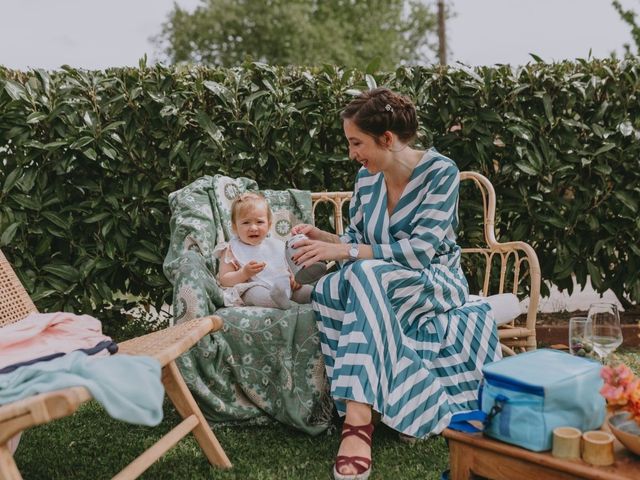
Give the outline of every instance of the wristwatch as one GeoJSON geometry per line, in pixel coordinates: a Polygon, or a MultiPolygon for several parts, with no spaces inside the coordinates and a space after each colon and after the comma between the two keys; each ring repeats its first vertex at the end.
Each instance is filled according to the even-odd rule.
{"type": "Polygon", "coordinates": [[[359,249],[359,245],[357,244],[351,244],[348,253],[349,257],[349,261],[355,261],[358,259],[359,249]]]}

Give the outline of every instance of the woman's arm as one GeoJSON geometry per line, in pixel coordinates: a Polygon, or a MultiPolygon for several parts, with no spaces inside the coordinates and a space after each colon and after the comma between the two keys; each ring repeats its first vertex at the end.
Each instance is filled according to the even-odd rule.
{"type": "Polygon", "coordinates": [[[343,244],[337,245],[311,240],[299,242],[302,247],[294,258],[297,262],[309,266],[318,260],[343,260],[349,258],[349,250],[352,244],[359,245],[358,259],[382,259],[388,261],[394,261],[409,268],[422,269],[429,265],[457,217],[457,207],[459,191],[459,171],[452,161],[444,157],[427,172],[422,188],[426,192],[412,220],[412,230],[409,237],[387,244],[377,244],[371,245],[363,244],[364,237],[361,233],[364,229],[362,210],[355,194],[350,207],[350,215],[351,221],[347,231],[340,239],[343,244]]]}
{"type": "MultiPolygon", "coordinates": [[[[303,240],[297,243],[296,253],[292,257],[296,264],[301,264],[307,267],[319,261],[346,260],[350,258],[349,251],[353,244],[339,242],[333,243],[316,240],[303,240]]],[[[373,258],[372,246],[364,244],[356,244],[358,247],[358,254],[357,259],[369,259],[373,258]]]]}
{"type": "Polygon", "coordinates": [[[421,269],[429,265],[446,236],[453,230],[451,228],[457,217],[457,206],[459,194],[459,171],[452,161],[444,157],[428,170],[422,189],[427,191],[411,222],[413,227],[409,237],[389,244],[378,244],[372,246],[372,258],[394,261],[410,268],[421,269]]]}
{"type": "MultiPolygon", "coordinates": [[[[307,267],[318,261],[345,260],[350,258],[349,251],[353,245],[358,245],[358,259],[370,259],[374,257],[371,246],[364,243],[364,237],[362,233],[363,225],[363,214],[358,185],[358,180],[356,180],[356,187],[349,204],[349,215],[350,221],[344,234],[340,236],[326,232],[309,225],[305,230],[310,231],[311,235],[301,231],[296,233],[304,233],[311,239],[297,243],[295,247],[303,247],[293,256],[294,261],[307,267]]],[[[359,177],[363,172],[358,173],[359,177]]]]}

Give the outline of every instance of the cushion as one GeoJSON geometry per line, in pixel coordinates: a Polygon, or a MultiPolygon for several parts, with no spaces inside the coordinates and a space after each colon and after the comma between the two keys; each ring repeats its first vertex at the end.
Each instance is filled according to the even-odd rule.
{"type": "Polygon", "coordinates": [[[469,295],[469,302],[479,301],[483,300],[490,304],[497,325],[509,323],[519,316],[522,312],[519,301],[516,295],[511,293],[504,293],[502,294],[491,295],[487,297],[483,297],[475,295],[469,295]]]}
{"type": "Polygon", "coordinates": [[[232,235],[231,222],[231,204],[235,198],[246,191],[257,191],[264,195],[273,213],[273,220],[270,233],[273,237],[284,240],[288,238],[292,227],[299,223],[313,223],[311,196],[309,192],[295,189],[279,190],[259,190],[256,182],[250,179],[242,177],[235,179],[221,175],[214,175],[213,183],[215,203],[220,229],[218,233],[218,238],[230,239],[232,235]]]}

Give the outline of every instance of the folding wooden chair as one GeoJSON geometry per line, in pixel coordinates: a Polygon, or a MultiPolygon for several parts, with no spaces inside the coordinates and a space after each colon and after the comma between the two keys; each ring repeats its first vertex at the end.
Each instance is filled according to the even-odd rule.
{"type": "MultiPolygon", "coordinates": [[[[210,428],[181,376],[175,363],[175,359],[194,345],[201,337],[222,328],[222,319],[216,315],[190,321],[119,344],[119,353],[152,356],[162,364],[162,381],[168,396],[183,419],[179,424],[114,477],[120,480],[136,478],[173,446],[191,431],[210,463],[221,468],[231,468],[231,463],[210,428]]],[[[0,478],[10,480],[22,478],[7,444],[12,437],[26,429],[71,415],[79,406],[93,397],[85,387],[74,387],[42,394],[0,406],[0,478]]],[[[0,249],[0,336],[2,326],[21,321],[29,314],[38,311],[0,249]]]]}

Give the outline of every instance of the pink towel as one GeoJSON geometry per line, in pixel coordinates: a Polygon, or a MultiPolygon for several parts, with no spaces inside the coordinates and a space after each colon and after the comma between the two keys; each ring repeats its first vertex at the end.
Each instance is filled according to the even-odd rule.
{"type": "Polygon", "coordinates": [[[21,437],[22,432],[18,433],[8,440],[7,445],[8,448],[11,454],[14,454],[18,447],[21,437]]]}
{"type": "Polygon", "coordinates": [[[59,312],[46,314],[32,313],[20,321],[0,328],[0,368],[54,353],[68,353],[74,350],[93,347],[102,341],[111,340],[108,336],[102,335],[101,322],[95,318],[88,315],[77,315],[65,312],[59,312]]]}

